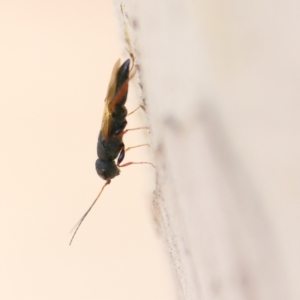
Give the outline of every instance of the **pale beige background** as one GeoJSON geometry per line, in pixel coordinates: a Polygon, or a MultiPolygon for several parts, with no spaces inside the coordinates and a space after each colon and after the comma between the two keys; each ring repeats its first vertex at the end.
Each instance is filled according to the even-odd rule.
{"type": "MultiPolygon", "coordinates": [[[[121,300],[130,299],[173,299],[167,260],[161,240],[155,231],[150,210],[150,205],[155,178],[153,168],[146,166],[132,166],[122,170],[122,175],[114,179],[80,229],[72,247],[67,246],[71,237],[70,230],[90,205],[104,183],[95,173],[96,145],[103,109],[103,101],[113,64],[122,55],[115,15],[110,1],[93,0],[89,1],[21,1],[1,0],[0,5],[0,73],[1,160],[0,221],[0,300],[88,299],[121,300]]],[[[125,161],[152,160],[149,149],[137,149],[127,154],[125,161]]],[[[147,142],[147,133],[133,132],[125,136],[126,146],[147,142]]],[[[145,125],[146,121],[142,111],[129,118],[129,127],[145,125]]],[[[135,98],[131,89],[128,104],[129,111],[137,106],[139,100],[135,98]]]]}

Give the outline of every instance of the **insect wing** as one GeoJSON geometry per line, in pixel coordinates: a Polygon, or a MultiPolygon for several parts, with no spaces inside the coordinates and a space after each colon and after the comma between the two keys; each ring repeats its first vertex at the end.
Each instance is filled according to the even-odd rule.
{"type": "MultiPolygon", "coordinates": [[[[107,93],[105,100],[107,102],[110,102],[113,98],[115,95],[116,88],[117,82],[117,74],[120,68],[120,59],[118,59],[113,68],[113,69],[110,80],[107,93]]],[[[106,103],[108,104],[110,103],[106,103]]]]}
{"type": "Polygon", "coordinates": [[[105,107],[104,114],[102,120],[102,124],[101,129],[103,137],[107,138],[109,134],[112,117],[111,113],[112,113],[109,108],[111,107],[111,103],[114,98],[116,89],[117,81],[117,74],[119,70],[120,66],[120,58],[115,64],[113,69],[108,88],[107,94],[105,100],[105,107]]]}

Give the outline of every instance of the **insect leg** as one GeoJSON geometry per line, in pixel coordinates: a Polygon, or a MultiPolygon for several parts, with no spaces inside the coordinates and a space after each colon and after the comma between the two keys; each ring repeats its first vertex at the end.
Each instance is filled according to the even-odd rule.
{"type": "Polygon", "coordinates": [[[155,167],[152,163],[148,162],[129,162],[122,165],[120,165],[123,160],[125,156],[125,151],[130,149],[133,148],[134,148],[146,145],[150,146],[148,144],[140,145],[132,147],[130,147],[125,150],[125,146],[123,143],[122,146],[119,156],[117,160],[117,166],[119,167],[123,167],[128,166],[134,164],[149,164],[153,166],[155,169],[155,167]]]}
{"type": "Polygon", "coordinates": [[[139,105],[138,107],[128,114],[127,113],[127,117],[132,114],[140,108],[142,108],[145,112],[145,106],[143,105],[139,105]]]}
{"type": "Polygon", "coordinates": [[[141,146],[146,146],[150,147],[150,144],[140,144],[140,145],[129,147],[125,149],[125,153],[126,152],[134,148],[143,147],[141,146]]]}
{"type": "Polygon", "coordinates": [[[125,156],[125,147],[124,143],[122,143],[122,147],[119,155],[117,161],[117,162],[118,167],[119,165],[123,160],[125,156]]]}
{"type": "Polygon", "coordinates": [[[119,167],[124,167],[134,164],[148,164],[155,168],[155,166],[150,162],[129,162],[122,165],[118,165],[120,164],[116,165],[119,167]]]}
{"type": "MultiPolygon", "coordinates": [[[[132,61],[132,65],[130,69],[130,72],[132,75],[133,69],[135,66],[135,57],[133,53],[127,49],[127,53],[128,52],[130,56],[132,61]]],[[[135,72],[134,70],[134,73],[132,77],[131,78],[134,76],[135,72]]]]}
{"type": "Polygon", "coordinates": [[[115,138],[119,138],[123,136],[123,135],[129,131],[132,131],[142,129],[149,129],[149,127],[137,127],[139,128],[128,129],[119,133],[116,134],[112,137],[115,138]]]}

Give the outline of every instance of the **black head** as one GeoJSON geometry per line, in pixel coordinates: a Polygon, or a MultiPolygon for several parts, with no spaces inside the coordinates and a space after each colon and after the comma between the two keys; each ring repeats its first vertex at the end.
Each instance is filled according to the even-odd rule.
{"type": "Polygon", "coordinates": [[[120,174],[120,170],[119,169],[115,163],[115,161],[105,161],[98,159],[96,161],[96,170],[98,174],[102,179],[107,180],[113,179],[114,177],[119,175],[120,174]]]}

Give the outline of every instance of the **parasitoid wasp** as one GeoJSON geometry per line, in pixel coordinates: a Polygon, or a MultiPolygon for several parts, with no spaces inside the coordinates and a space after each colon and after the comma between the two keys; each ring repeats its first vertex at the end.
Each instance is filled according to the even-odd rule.
{"type": "Polygon", "coordinates": [[[149,164],[155,166],[149,162],[128,162],[124,164],[121,164],[124,159],[126,150],[147,145],[149,144],[143,144],[125,149],[125,146],[123,142],[123,135],[129,131],[141,129],[148,129],[148,127],[142,127],[124,130],[127,124],[126,117],[133,113],[138,109],[144,107],[141,105],[129,114],[127,114],[127,110],[125,106],[127,98],[129,81],[135,75],[134,66],[134,59],[130,69],[130,59],[127,59],[121,66],[120,59],[114,65],[105,100],[105,108],[101,128],[98,139],[97,150],[96,170],[99,176],[106,181],[96,198],[92,204],[77,224],[69,245],[71,244],[80,226],[101,195],[105,187],[110,183],[112,179],[120,174],[120,168],[134,164],[149,164]]]}

